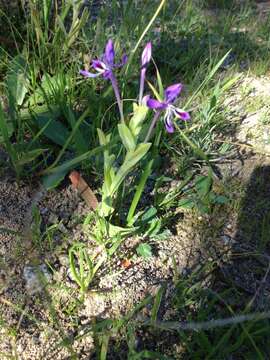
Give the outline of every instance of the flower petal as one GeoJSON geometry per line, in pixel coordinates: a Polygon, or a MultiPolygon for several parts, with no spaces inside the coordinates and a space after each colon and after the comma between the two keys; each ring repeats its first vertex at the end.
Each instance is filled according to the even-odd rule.
{"type": "Polygon", "coordinates": [[[190,118],[190,114],[187,112],[181,109],[177,108],[175,108],[174,111],[175,115],[181,119],[184,120],[189,120],[190,118]]]}
{"type": "Polygon", "coordinates": [[[167,106],[168,105],[155,99],[149,98],[147,102],[147,106],[152,109],[157,109],[161,110],[166,108],[167,106]]]}
{"type": "Polygon", "coordinates": [[[126,64],[128,59],[128,56],[125,54],[123,54],[121,64],[122,62],[122,66],[126,64]]]}
{"type": "Polygon", "coordinates": [[[107,70],[108,70],[107,66],[106,65],[103,61],[99,60],[93,60],[92,63],[92,67],[97,71],[100,73],[102,73],[107,70]]]}
{"type": "Polygon", "coordinates": [[[125,65],[128,59],[128,56],[125,54],[123,54],[122,58],[120,63],[116,64],[113,65],[113,68],[119,68],[125,65]]]}
{"type": "Polygon", "coordinates": [[[142,99],[142,103],[140,103],[144,106],[147,106],[147,103],[150,98],[150,95],[145,95],[142,99]]]}
{"type": "Polygon", "coordinates": [[[172,85],[168,87],[165,91],[165,99],[167,103],[173,103],[177,97],[178,97],[180,93],[182,88],[182,84],[181,83],[177,83],[177,84],[172,85]]]}
{"type": "Polygon", "coordinates": [[[109,63],[107,64],[111,66],[113,65],[115,56],[114,47],[113,41],[110,38],[106,45],[105,52],[105,56],[106,62],[109,63]]]}
{"type": "Polygon", "coordinates": [[[80,71],[79,73],[85,77],[88,78],[94,78],[100,75],[100,73],[94,74],[95,73],[91,73],[85,70],[80,70],[80,71]]]}
{"type": "Polygon", "coordinates": [[[144,49],[142,53],[141,60],[141,65],[144,66],[145,66],[150,62],[152,53],[152,46],[151,42],[148,42],[144,49]]]}
{"type": "Polygon", "coordinates": [[[174,131],[174,127],[172,122],[170,121],[165,121],[165,127],[168,133],[173,133],[174,131]]]}
{"type": "Polygon", "coordinates": [[[106,79],[111,79],[112,71],[111,70],[107,70],[103,72],[102,76],[106,79]]]}

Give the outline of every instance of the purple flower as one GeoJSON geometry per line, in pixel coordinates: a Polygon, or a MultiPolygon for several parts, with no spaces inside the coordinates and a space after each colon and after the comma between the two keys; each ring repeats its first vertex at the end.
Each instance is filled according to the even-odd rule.
{"type": "Polygon", "coordinates": [[[152,51],[152,47],[151,42],[148,42],[145,47],[142,53],[141,60],[141,74],[140,81],[139,100],[139,104],[142,104],[143,93],[144,89],[144,85],[146,73],[146,68],[149,63],[151,59],[152,51]]]}
{"type": "Polygon", "coordinates": [[[155,99],[150,98],[147,102],[147,106],[152,109],[156,109],[159,112],[165,109],[165,113],[164,120],[166,129],[169,133],[173,133],[174,131],[173,119],[175,117],[179,118],[183,120],[189,120],[190,116],[188,112],[174,106],[173,104],[180,93],[182,88],[182,84],[178,83],[170,86],[165,90],[165,98],[162,102],[155,99]]]}
{"type": "Polygon", "coordinates": [[[121,63],[117,64],[114,63],[115,57],[114,45],[112,40],[110,39],[107,43],[105,48],[105,52],[101,58],[102,59],[92,60],[92,67],[98,72],[92,73],[88,71],[84,70],[80,70],[80,74],[88,78],[93,78],[97,77],[101,75],[106,79],[110,80],[114,91],[120,113],[121,121],[124,122],[123,107],[122,101],[120,95],[118,84],[113,72],[114,68],[118,68],[124,65],[127,61],[127,56],[123,55],[121,63]]]}
{"type": "Polygon", "coordinates": [[[151,42],[148,42],[145,47],[142,53],[141,59],[141,63],[142,67],[143,67],[147,66],[151,59],[152,53],[152,46],[151,42]]]}
{"type": "Polygon", "coordinates": [[[114,68],[118,68],[124,65],[127,61],[127,56],[123,55],[121,63],[117,64],[114,64],[115,54],[113,41],[110,39],[107,43],[105,48],[105,52],[101,58],[101,59],[94,60],[92,61],[92,65],[93,69],[97,71],[96,73],[92,73],[88,71],[84,70],[80,70],[80,74],[88,78],[93,78],[97,77],[101,75],[106,79],[110,79],[111,80],[112,75],[113,77],[113,72],[114,68]]]}

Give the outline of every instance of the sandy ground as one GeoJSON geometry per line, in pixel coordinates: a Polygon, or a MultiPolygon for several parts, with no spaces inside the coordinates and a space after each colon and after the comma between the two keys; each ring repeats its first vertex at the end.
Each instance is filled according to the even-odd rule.
{"type": "MultiPolygon", "coordinates": [[[[189,211],[180,211],[165,239],[151,241],[153,256],[147,259],[136,256],[135,249],[138,244],[148,241],[142,237],[133,237],[126,239],[116,256],[108,260],[98,271],[85,296],[80,296],[78,287],[72,278],[69,268],[68,250],[73,243],[79,241],[85,244],[91,256],[99,248],[91,236],[91,231],[83,227],[81,222],[90,211],[67,182],[59,189],[37,196],[39,191],[37,186],[23,183],[17,184],[11,175],[1,173],[0,182],[0,228],[7,229],[0,232],[0,317],[2,326],[0,332],[0,353],[24,360],[53,359],[69,359],[72,352],[80,359],[89,359],[95,349],[91,333],[79,340],[74,340],[80,331],[92,323],[94,319],[121,318],[149,294],[154,296],[164,284],[166,288],[165,300],[161,310],[163,320],[175,320],[170,300],[174,289],[175,276],[189,276],[198,266],[211,262],[218,264],[219,289],[223,289],[230,280],[252,298],[252,305],[255,310],[267,309],[269,305],[270,283],[268,278],[269,248],[266,235],[262,235],[262,226],[267,223],[270,206],[265,199],[270,198],[270,181],[269,158],[265,155],[255,155],[252,149],[258,148],[267,154],[268,146],[264,135],[268,125],[260,127],[260,114],[264,114],[265,108],[260,108],[254,113],[258,115],[255,122],[253,114],[244,113],[242,97],[236,97],[237,89],[244,84],[241,80],[226,101],[231,110],[232,117],[237,125],[236,135],[230,136],[230,141],[244,141],[235,158],[217,164],[223,183],[232,185],[232,196],[239,200],[238,207],[208,216],[202,216],[189,211]],[[42,268],[49,283],[35,287],[35,283],[29,282],[25,271],[30,269],[42,268]],[[259,127],[262,131],[256,142],[250,131],[249,117],[253,115],[252,124],[259,127]],[[35,202],[40,218],[31,218],[29,223],[29,210],[35,202]],[[261,254],[255,258],[246,254],[259,249],[261,254]],[[69,339],[69,345],[57,347],[64,339],[69,339]],[[31,231],[27,230],[32,220],[31,231]],[[131,263],[125,266],[127,259],[131,263]]],[[[255,96],[261,96],[261,91],[269,86],[269,82],[265,83],[265,79],[253,81],[246,79],[245,88],[250,87],[255,96]]],[[[151,310],[146,306],[143,311],[143,316],[148,317],[151,310]]]]}
{"type": "MultiPolygon", "coordinates": [[[[84,242],[90,250],[96,247],[87,232],[83,231],[80,219],[89,211],[69,184],[61,190],[53,191],[47,194],[37,203],[41,216],[41,229],[61,223],[60,229],[54,232],[51,251],[47,244],[36,244],[32,234],[32,246],[29,247],[29,239],[25,239],[25,220],[37,190],[26,184],[18,185],[9,178],[2,178],[0,182],[0,205],[1,215],[0,226],[18,232],[17,235],[1,232],[0,236],[1,252],[1,314],[5,325],[2,329],[0,349],[3,353],[17,353],[20,359],[65,359],[66,350],[53,352],[53,347],[62,336],[76,330],[70,323],[70,319],[65,313],[65,308],[74,305],[77,309],[77,325],[89,324],[96,316],[104,318],[112,317],[117,318],[125,314],[148,294],[155,295],[162,284],[166,284],[168,293],[172,290],[174,272],[186,274],[198,260],[202,258],[203,247],[198,233],[191,231],[192,223],[196,224],[198,219],[193,219],[188,214],[166,239],[152,243],[154,256],[146,260],[134,255],[134,247],[146,240],[142,238],[128,238],[120,249],[119,256],[111,259],[100,269],[83,302],[75,304],[74,296],[79,299],[78,288],[70,274],[67,253],[68,249],[74,241],[84,242]],[[41,264],[45,265],[50,275],[50,283],[42,290],[33,294],[27,283],[24,273],[27,266],[37,266],[41,264]],[[123,267],[123,260],[133,257],[129,268],[123,267]],[[7,331],[14,327],[15,337],[7,337],[7,331]],[[53,312],[57,320],[50,321],[53,312]]],[[[90,354],[94,345],[91,336],[74,347],[81,358],[90,354]]]]}

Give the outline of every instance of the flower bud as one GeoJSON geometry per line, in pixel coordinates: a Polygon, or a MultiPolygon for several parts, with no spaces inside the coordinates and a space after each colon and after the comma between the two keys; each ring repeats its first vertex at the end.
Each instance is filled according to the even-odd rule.
{"type": "Polygon", "coordinates": [[[152,47],[151,42],[148,42],[145,47],[142,53],[141,60],[142,67],[143,66],[145,66],[150,62],[152,53],[152,47]]]}

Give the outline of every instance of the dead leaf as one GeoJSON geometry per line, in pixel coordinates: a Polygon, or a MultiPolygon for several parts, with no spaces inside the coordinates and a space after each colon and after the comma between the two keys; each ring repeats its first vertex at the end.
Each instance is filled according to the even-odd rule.
{"type": "Polygon", "coordinates": [[[128,269],[132,264],[132,262],[128,259],[124,259],[123,261],[122,259],[121,265],[124,269],[128,269]]]}

